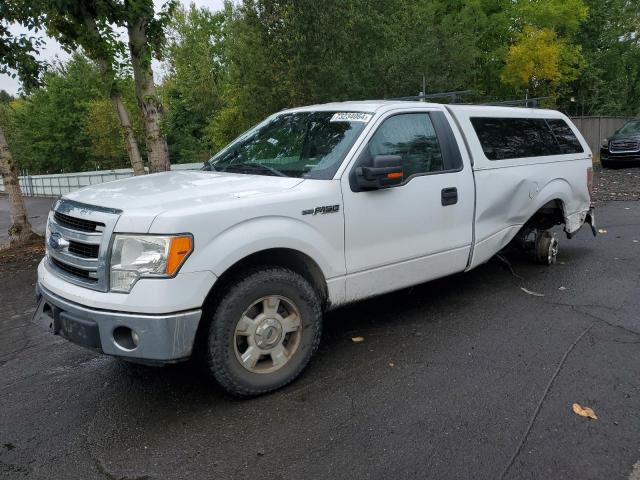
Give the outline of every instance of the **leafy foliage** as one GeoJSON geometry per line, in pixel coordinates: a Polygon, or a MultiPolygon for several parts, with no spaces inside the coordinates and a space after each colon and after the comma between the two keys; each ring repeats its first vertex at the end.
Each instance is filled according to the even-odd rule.
{"type": "Polygon", "coordinates": [[[581,45],[586,65],[578,79],[570,85],[570,90],[559,105],[573,114],[634,116],[640,114],[640,2],[624,0],[585,0],[589,10],[588,18],[581,24],[576,37],[577,44],[581,45]],[[576,102],[569,102],[572,95],[576,102]]]}
{"type": "Polygon", "coordinates": [[[26,90],[40,86],[41,78],[45,68],[45,64],[36,58],[42,43],[41,38],[36,36],[18,35],[13,35],[9,29],[10,23],[20,23],[37,31],[41,23],[41,15],[30,7],[29,3],[21,0],[3,0],[0,4],[0,73],[10,75],[14,78],[19,76],[26,90]]]}
{"type": "Polygon", "coordinates": [[[212,114],[223,107],[222,88],[225,82],[225,72],[222,31],[225,18],[225,12],[214,13],[192,6],[187,10],[177,10],[169,26],[169,44],[165,51],[169,60],[169,71],[165,79],[163,87],[164,103],[167,109],[164,127],[168,134],[168,140],[171,146],[172,163],[204,161],[211,153],[211,144],[205,132],[212,114]]]}
{"type": "Polygon", "coordinates": [[[0,104],[6,105],[12,102],[15,98],[7,92],[4,90],[0,90],[0,104]]]}
{"type": "Polygon", "coordinates": [[[582,58],[579,46],[571,45],[558,37],[554,30],[547,28],[538,29],[527,25],[518,36],[517,40],[509,49],[506,59],[506,65],[501,77],[504,82],[523,89],[529,89],[534,94],[541,95],[553,93],[555,88],[559,85],[576,79],[582,65],[582,58]]]}
{"type": "MultiPolygon", "coordinates": [[[[250,126],[270,114],[288,107],[333,101],[398,97],[418,94],[425,76],[428,91],[474,90],[470,101],[491,101],[536,96],[550,96],[549,106],[574,114],[638,115],[640,111],[640,3],[627,0],[313,0],[244,0],[226,4],[222,11],[212,12],[204,8],[180,7],[172,0],[158,14],[151,0],[32,0],[7,0],[14,8],[13,15],[42,26],[35,8],[40,5],[59,9],[49,17],[50,34],[83,46],[85,55],[95,60],[101,53],[114,61],[114,87],[122,92],[141,140],[143,136],[126,45],[116,32],[133,21],[144,20],[148,26],[140,60],[148,67],[154,57],[163,59],[164,73],[158,91],[165,108],[164,128],[172,163],[202,161],[250,126]],[[99,36],[94,38],[80,20],[88,8],[96,23],[99,36]]],[[[45,86],[18,100],[11,101],[9,139],[24,167],[35,171],[54,171],[126,165],[126,153],[114,115],[109,112],[107,91],[91,62],[75,56],[69,65],[45,75],[45,86]]]]}
{"type": "Polygon", "coordinates": [[[125,149],[120,147],[120,154],[114,156],[113,149],[96,148],[96,139],[108,134],[111,144],[121,142],[117,121],[113,116],[97,119],[95,110],[97,101],[105,100],[104,87],[101,83],[102,78],[96,66],[83,57],[75,55],[67,64],[47,73],[44,78],[44,86],[34,91],[27,97],[12,104],[11,125],[9,129],[9,141],[16,158],[20,159],[21,167],[34,172],[61,172],[89,170],[128,165],[125,149]],[[102,133],[96,133],[102,127],[102,133]]]}

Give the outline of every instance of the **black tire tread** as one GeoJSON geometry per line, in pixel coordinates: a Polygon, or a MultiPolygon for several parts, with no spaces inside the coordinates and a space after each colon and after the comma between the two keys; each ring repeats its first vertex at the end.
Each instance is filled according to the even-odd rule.
{"type": "Polygon", "coordinates": [[[304,301],[308,302],[313,311],[318,323],[315,336],[312,341],[309,358],[296,369],[294,374],[269,388],[249,388],[236,382],[233,377],[229,375],[225,367],[224,356],[221,349],[211,348],[206,349],[206,360],[209,372],[220,386],[233,396],[240,398],[247,398],[267,393],[282,388],[295,380],[306,367],[310,359],[317,350],[320,342],[322,330],[322,311],[320,298],[312,286],[304,277],[290,269],[276,266],[258,266],[245,269],[238,273],[220,296],[208,326],[207,337],[208,346],[216,342],[211,339],[212,335],[217,339],[226,337],[227,324],[222,319],[230,307],[234,297],[244,290],[258,284],[279,279],[292,283],[299,291],[304,301]]]}

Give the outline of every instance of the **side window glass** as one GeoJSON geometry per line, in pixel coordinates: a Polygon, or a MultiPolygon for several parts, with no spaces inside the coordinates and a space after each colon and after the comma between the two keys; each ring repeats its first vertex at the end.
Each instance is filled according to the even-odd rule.
{"type": "Polygon", "coordinates": [[[418,114],[402,114],[388,118],[379,128],[370,141],[368,147],[371,158],[380,155],[401,155],[403,164],[404,178],[414,175],[444,170],[442,154],[434,128],[428,114],[420,113],[418,114]]]}
{"type": "Polygon", "coordinates": [[[550,128],[544,119],[530,118],[518,118],[474,117],[470,119],[479,139],[486,157],[490,160],[499,160],[554,155],[561,154],[560,149],[550,128]]]}
{"type": "Polygon", "coordinates": [[[547,121],[555,136],[562,152],[566,154],[577,153],[583,153],[583,148],[575,134],[566,122],[561,119],[549,119],[547,121]]]}

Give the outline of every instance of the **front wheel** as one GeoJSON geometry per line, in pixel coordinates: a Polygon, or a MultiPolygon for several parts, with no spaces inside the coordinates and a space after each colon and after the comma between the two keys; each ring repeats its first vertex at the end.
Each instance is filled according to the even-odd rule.
{"type": "Polygon", "coordinates": [[[282,387],[295,379],[307,365],[318,346],[321,334],[322,316],[320,300],[317,293],[304,277],[288,269],[277,267],[270,267],[247,273],[229,287],[218,304],[210,321],[207,342],[207,357],[209,369],[219,384],[228,392],[239,397],[249,397],[269,392],[282,387]]]}

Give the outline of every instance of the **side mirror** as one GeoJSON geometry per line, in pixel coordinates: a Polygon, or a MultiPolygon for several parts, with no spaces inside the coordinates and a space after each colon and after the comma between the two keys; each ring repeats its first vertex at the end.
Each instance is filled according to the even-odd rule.
{"type": "Polygon", "coordinates": [[[398,155],[378,155],[373,159],[372,166],[365,166],[356,168],[356,177],[358,185],[364,190],[380,189],[397,185],[403,182],[404,178],[402,163],[402,157],[398,155]]]}

